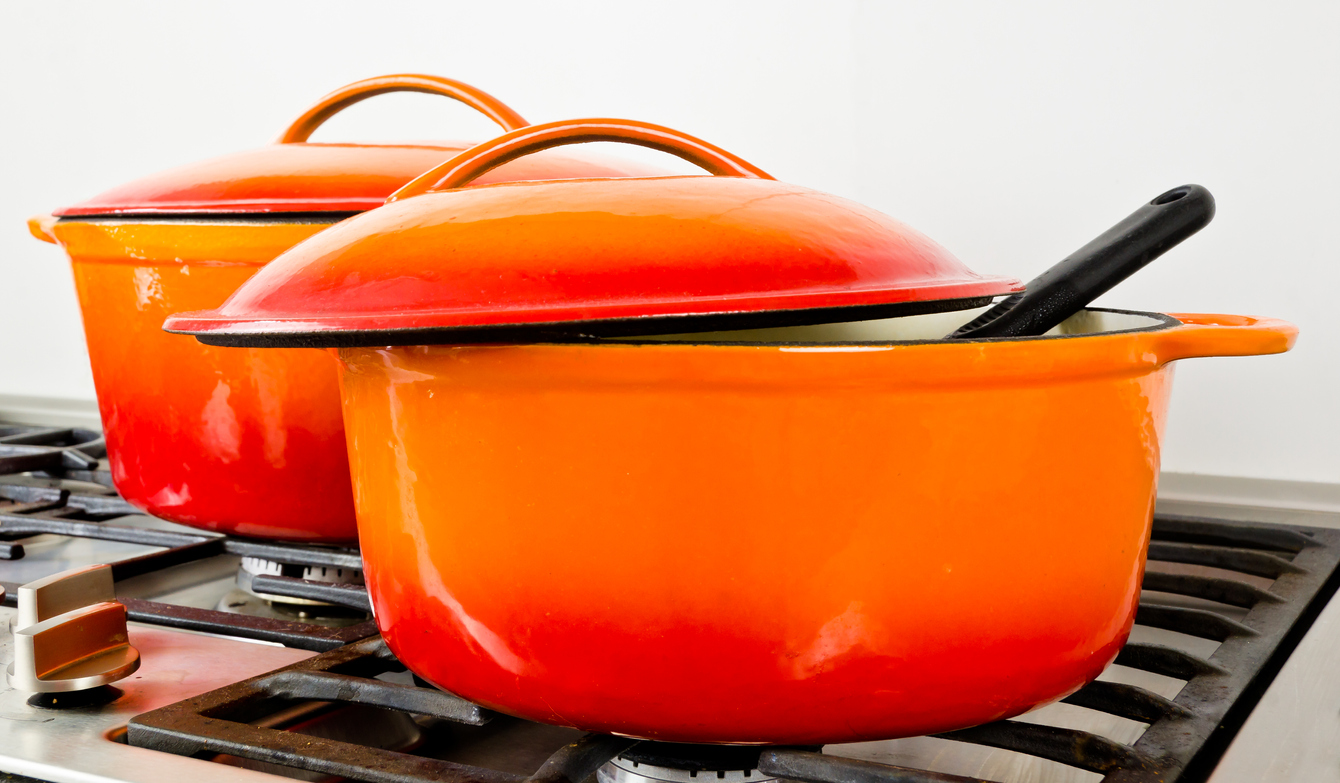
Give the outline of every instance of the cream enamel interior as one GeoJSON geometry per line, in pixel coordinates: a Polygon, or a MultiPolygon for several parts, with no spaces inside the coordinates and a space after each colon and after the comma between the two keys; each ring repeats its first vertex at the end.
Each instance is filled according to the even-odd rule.
{"type": "MultiPolygon", "coordinates": [[[[735,343],[878,343],[939,340],[989,308],[983,307],[958,311],[862,321],[744,330],[610,338],[614,340],[640,342],[735,343]]],[[[1168,325],[1166,321],[1152,314],[1098,310],[1081,310],[1043,336],[1077,336],[1155,328],[1168,325]]]]}

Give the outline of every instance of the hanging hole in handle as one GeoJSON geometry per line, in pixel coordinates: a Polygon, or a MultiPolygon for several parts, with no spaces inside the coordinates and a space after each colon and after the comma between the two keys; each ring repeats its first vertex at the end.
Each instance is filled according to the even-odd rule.
{"type": "Polygon", "coordinates": [[[1151,203],[1154,205],[1164,205],[1181,199],[1190,193],[1190,189],[1186,187],[1179,187],[1168,191],[1155,198],[1151,203]]]}

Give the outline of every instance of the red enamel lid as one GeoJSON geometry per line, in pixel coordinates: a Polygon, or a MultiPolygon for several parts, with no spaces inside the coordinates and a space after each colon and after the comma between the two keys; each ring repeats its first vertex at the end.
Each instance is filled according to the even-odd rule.
{"type": "MultiPolygon", "coordinates": [[[[461,82],[434,76],[402,74],[365,79],[332,92],[300,117],[272,145],[164,171],[115,188],[54,214],[60,217],[285,213],[360,212],[380,206],[390,194],[412,179],[471,146],[470,142],[434,142],[399,144],[306,143],[315,129],[340,110],[378,94],[400,91],[432,93],[454,98],[481,112],[509,131],[528,125],[521,116],[489,94],[461,82]]],[[[528,179],[559,179],[572,177],[645,175],[663,173],[655,168],[593,158],[552,154],[522,161],[479,180],[477,184],[528,179]]]]}
{"type": "Polygon", "coordinates": [[[976,275],[931,239],[881,213],[842,198],[776,180],[730,153],[677,131],[633,121],[597,119],[522,127],[473,148],[406,185],[379,208],[347,220],[286,251],[241,287],[218,310],[174,315],[164,327],[218,345],[327,346],[380,345],[536,339],[547,333],[644,334],[863,319],[973,307],[1023,288],[1017,279],[976,275]],[[622,141],[660,149],[697,164],[715,175],[519,182],[464,188],[485,172],[541,149],[588,141],[622,141]]]}

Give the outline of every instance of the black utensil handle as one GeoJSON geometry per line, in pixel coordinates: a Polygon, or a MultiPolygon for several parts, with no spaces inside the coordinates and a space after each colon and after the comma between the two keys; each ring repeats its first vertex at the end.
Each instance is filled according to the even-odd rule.
{"type": "Polygon", "coordinates": [[[1026,290],[999,303],[950,335],[955,339],[1034,336],[1043,334],[1146,265],[1208,224],[1214,215],[1215,202],[1208,190],[1198,185],[1185,185],[1165,192],[1026,285],[1026,290]]]}

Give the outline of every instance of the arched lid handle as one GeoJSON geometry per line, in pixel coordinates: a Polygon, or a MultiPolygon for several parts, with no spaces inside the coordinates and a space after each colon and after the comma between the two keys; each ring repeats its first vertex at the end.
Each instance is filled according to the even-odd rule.
{"type": "Polygon", "coordinates": [[[411,181],[387,198],[388,203],[427,193],[462,187],[492,169],[528,154],[555,147],[588,142],[622,142],[659,150],[677,156],[717,176],[774,179],[767,173],[729,152],[689,135],[662,126],[630,120],[599,118],[552,122],[517,129],[471,148],[411,181]]]}
{"type": "Polygon", "coordinates": [[[529,123],[516,112],[489,94],[465,83],[442,77],[419,74],[393,74],[362,80],[345,86],[327,95],[291,124],[275,142],[281,144],[305,142],[316,129],[331,117],[344,109],[368,98],[391,92],[421,92],[453,98],[482,113],[508,131],[526,127],[529,123]]]}

